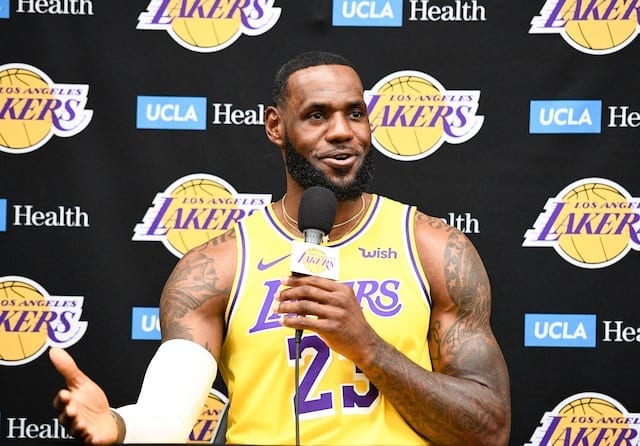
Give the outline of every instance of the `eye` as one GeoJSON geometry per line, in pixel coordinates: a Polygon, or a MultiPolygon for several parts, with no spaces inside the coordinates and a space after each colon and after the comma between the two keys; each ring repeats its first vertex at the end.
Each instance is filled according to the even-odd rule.
{"type": "Polygon", "coordinates": [[[324,116],[324,114],[322,112],[318,111],[314,112],[313,112],[308,115],[308,118],[312,120],[321,120],[324,116]]]}

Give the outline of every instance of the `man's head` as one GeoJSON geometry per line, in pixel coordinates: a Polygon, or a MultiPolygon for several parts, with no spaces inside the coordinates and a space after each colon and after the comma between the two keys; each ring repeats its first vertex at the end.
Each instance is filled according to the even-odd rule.
{"type": "Polygon", "coordinates": [[[373,174],[373,166],[371,148],[371,131],[361,81],[352,64],[342,57],[331,53],[309,52],[296,57],[282,66],[276,75],[273,90],[274,105],[266,109],[266,130],[270,140],[280,148],[286,165],[288,191],[305,189],[313,185],[322,185],[332,190],[340,201],[355,199],[368,188],[373,174]]]}

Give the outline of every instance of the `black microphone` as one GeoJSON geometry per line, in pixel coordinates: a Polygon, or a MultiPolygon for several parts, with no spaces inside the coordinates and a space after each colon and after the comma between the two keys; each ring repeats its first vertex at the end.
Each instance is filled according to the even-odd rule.
{"type": "MultiPolygon", "coordinates": [[[[337,205],[337,199],[332,191],[322,186],[311,186],[304,191],[299,204],[298,215],[298,228],[303,234],[305,243],[321,245],[325,235],[329,234],[334,223],[337,205]]],[[[302,329],[296,329],[296,339],[300,339],[302,335],[302,329]]],[[[300,273],[293,273],[295,274],[304,275],[300,273]]]]}
{"type": "Polygon", "coordinates": [[[337,200],[333,192],[324,187],[318,186],[311,186],[303,192],[299,206],[298,217],[298,228],[303,234],[305,242],[313,244],[321,244],[324,237],[331,231],[335,218],[337,204],[337,200]]]}
{"type": "MultiPolygon", "coordinates": [[[[326,188],[319,186],[311,186],[304,191],[299,204],[298,215],[298,228],[303,234],[304,242],[310,244],[321,245],[325,235],[329,234],[334,223],[337,204],[337,200],[333,192],[326,188]]],[[[295,403],[295,413],[296,445],[300,445],[299,416],[299,368],[300,346],[303,330],[301,329],[296,329],[295,334],[295,383],[296,389],[294,401],[295,403]]],[[[304,274],[294,272],[294,274],[302,275],[304,274]]]]}

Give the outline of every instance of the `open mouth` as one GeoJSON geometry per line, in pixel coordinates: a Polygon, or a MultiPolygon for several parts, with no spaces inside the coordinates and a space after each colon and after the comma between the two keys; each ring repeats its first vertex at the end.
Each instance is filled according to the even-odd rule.
{"type": "Polygon", "coordinates": [[[323,157],[322,160],[326,165],[335,169],[346,169],[350,167],[355,163],[356,157],[353,153],[345,152],[341,152],[339,153],[335,153],[328,156],[323,157]]]}

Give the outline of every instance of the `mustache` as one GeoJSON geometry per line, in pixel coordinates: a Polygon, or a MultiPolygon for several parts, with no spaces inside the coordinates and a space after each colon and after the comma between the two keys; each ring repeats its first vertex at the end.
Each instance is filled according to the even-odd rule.
{"type": "MultiPolygon", "coordinates": [[[[303,156],[299,152],[292,144],[288,137],[285,137],[285,165],[288,172],[293,179],[304,189],[314,186],[319,186],[326,187],[334,193],[338,201],[344,201],[357,199],[363,192],[367,191],[371,184],[375,170],[374,163],[374,151],[370,147],[352,181],[346,184],[339,184],[333,181],[322,172],[314,166],[303,156]]],[[[327,153],[348,153],[352,155],[361,153],[360,151],[346,144],[342,144],[327,153]]],[[[344,174],[348,172],[348,168],[343,171],[338,171],[339,174],[344,174]]]]}

